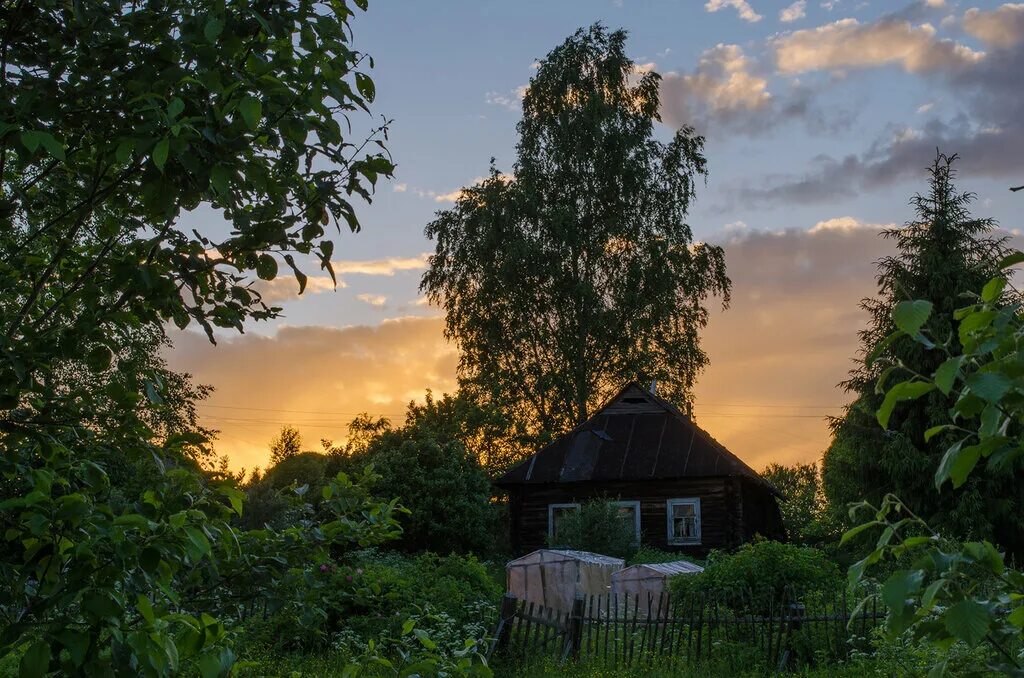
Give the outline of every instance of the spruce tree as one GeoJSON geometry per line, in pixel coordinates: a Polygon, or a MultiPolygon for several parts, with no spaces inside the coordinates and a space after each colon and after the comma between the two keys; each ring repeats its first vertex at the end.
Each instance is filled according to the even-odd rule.
{"type": "Polygon", "coordinates": [[[916,217],[902,227],[885,230],[881,236],[895,241],[896,253],[878,261],[878,294],[861,302],[870,319],[867,327],[860,333],[861,349],[849,377],[841,386],[857,396],[843,415],[832,422],[834,438],[823,459],[823,483],[830,505],[843,514],[848,503],[865,499],[877,503],[885,493],[894,493],[928,522],[950,536],[962,538],[991,538],[1016,551],[1020,540],[1018,522],[1024,502],[1024,492],[1012,490],[1013,476],[978,476],[956,491],[935,492],[933,474],[950,442],[941,435],[924,442],[924,431],[948,420],[949,401],[938,391],[896,410],[886,431],[879,426],[874,414],[883,400],[885,376],[909,370],[930,375],[942,359],[941,351],[929,351],[916,341],[885,341],[896,328],[891,317],[892,306],[903,300],[928,299],[934,306],[930,327],[955,348],[959,348],[953,312],[997,273],[997,264],[1008,251],[1005,238],[994,236],[995,221],[971,216],[969,209],[975,195],[958,191],[954,184],[956,156],[938,155],[929,170],[930,190],[911,199],[916,217]]]}

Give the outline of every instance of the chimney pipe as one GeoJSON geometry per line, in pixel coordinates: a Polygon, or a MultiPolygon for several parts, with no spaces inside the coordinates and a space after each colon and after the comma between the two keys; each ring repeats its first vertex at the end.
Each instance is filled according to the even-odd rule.
{"type": "Polygon", "coordinates": [[[652,395],[657,395],[657,384],[656,379],[652,379],[650,383],[649,390],[652,395]]]}

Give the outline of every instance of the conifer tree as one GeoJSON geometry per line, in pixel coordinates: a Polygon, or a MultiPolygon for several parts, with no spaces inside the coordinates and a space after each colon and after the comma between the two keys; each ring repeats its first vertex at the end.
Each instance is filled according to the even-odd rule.
{"type": "Polygon", "coordinates": [[[929,170],[930,190],[911,199],[916,218],[902,227],[885,230],[882,235],[896,243],[896,253],[878,261],[878,294],[861,302],[870,319],[867,327],[860,333],[861,349],[848,380],[840,385],[857,396],[843,415],[832,422],[834,438],[823,460],[823,485],[831,507],[844,514],[846,504],[864,499],[877,503],[885,493],[894,492],[916,513],[953,537],[992,538],[1011,548],[1019,538],[1013,536],[1021,531],[1015,524],[1024,505],[1024,492],[1008,493],[988,485],[1013,483],[1012,475],[978,476],[955,492],[936,493],[933,483],[934,471],[950,441],[940,434],[926,443],[923,433],[934,425],[948,421],[949,401],[937,391],[897,410],[884,431],[874,416],[884,396],[884,382],[889,369],[906,369],[930,375],[942,360],[942,352],[930,351],[917,342],[899,341],[889,344],[885,339],[896,329],[890,312],[899,301],[922,299],[932,302],[935,334],[959,348],[953,312],[997,273],[997,264],[1008,251],[1004,238],[994,236],[995,221],[971,216],[969,209],[975,196],[954,187],[956,156],[938,155],[929,170]]]}

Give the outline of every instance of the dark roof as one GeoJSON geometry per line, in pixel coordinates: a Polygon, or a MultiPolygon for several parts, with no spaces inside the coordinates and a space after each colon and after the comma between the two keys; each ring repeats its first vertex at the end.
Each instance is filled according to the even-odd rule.
{"type": "Polygon", "coordinates": [[[635,382],[629,384],[589,419],[511,469],[494,482],[499,488],[527,484],[560,483],[591,481],[630,481],[735,475],[748,477],[780,497],[780,492],[669,402],[651,393],[635,382]]]}

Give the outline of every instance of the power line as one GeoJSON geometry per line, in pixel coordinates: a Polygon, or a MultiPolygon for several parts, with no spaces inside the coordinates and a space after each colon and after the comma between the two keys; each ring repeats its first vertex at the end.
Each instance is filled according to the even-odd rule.
{"type": "MultiPolygon", "coordinates": [[[[364,411],[356,412],[313,410],[295,410],[291,409],[220,405],[200,402],[198,406],[211,408],[270,412],[274,413],[315,414],[346,416],[357,416],[363,414],[378,416],[400,417],[405,416],[405,412],[368,412],[364,411]]],[[[694,403],[694,409],[702,409],[706,407],[727,408],[766,408],[818,410],[833,411],[844,409],[844,405],[827,406],[817,405],[777,404],[759,404],[694,403]]]]}
{"type": "Polygon", "coordinates": [[[385,416],[404,416],[393,413],[368,413],[364,411],[360,412],[349,412],[310,410],[296,410],[272,408],[219,405],[210,403],[198,402],[198,406],[215,408],[220,409],[234,409],[273,412],[309,414],[321,414],[351,416],[357,416],[361,414],[381,414],[385,416]]]}

